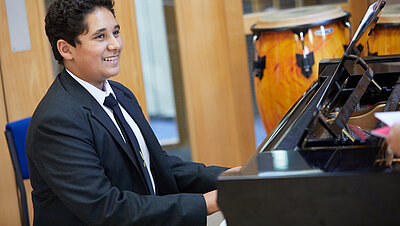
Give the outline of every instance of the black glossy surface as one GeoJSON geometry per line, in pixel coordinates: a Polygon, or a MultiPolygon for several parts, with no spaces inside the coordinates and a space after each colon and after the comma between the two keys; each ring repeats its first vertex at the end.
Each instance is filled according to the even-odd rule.
{"type": "MultiPolygon", "coordinates": [[[[242,225],[399,225],[400,219],[400,198],[397,194],[400,187],[400,171],[397,164],[390,167],[375,164],[378,154],[385,149],[384,142],[381,138],[371,136],[364,141],[357,140],[353,143],[343,135],[337,138],[315,136],[315,128],[321,127],[316,119],[318,114],[328,114],[321,109],[317,110],[318,102],[328,87],[326,82],[330,72],[337,69],[338,61],[323,62],[318,84],[313,87],[289,112],[266,141],[259,147],[258,152],[243,168],[240,175],[234,176],[220,176],[218,180],[218,203],[223,212],[229,226],[242,225]]],[[[359,102],[363,105],[372,105],[378,102],[387,100],[400,75],[400,68],[395,65],[400,63],[400,55],[387,57],[370,57],[365,59],[376,72],[374,78],[384,88],[380,92],[370,84],[359,102]]],[[[337,95],[332,91],[325,101],[336,101],[330,105],[336,108],[340,108],[346,100],[360,77],[359,69],[355,67],[354,71],[343,80],[348,80],[341,88],[333,87],[338,90],[337,95]]]]}

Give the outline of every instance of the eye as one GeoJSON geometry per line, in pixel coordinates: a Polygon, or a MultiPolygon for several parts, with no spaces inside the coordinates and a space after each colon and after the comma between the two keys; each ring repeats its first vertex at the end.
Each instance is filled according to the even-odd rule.
{"type": "Polygon", "coordinates": [[[118,30],[114,31],[113,34],[114,36],[118,36],[120,33],[120,31],[118,30]]]}
{"type": "Polygon", "coordinates": [[[102,39],[106,36],[103,34],[99,34],[101,35],[96,36],[96,39],[102,39]]]}

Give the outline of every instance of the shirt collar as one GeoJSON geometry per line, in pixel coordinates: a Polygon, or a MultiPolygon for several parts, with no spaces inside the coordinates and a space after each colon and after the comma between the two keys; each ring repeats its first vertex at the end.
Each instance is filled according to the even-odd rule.
{"type": "Polygon", "coordinates": [[[93,85],[81,79],[75,75],[67,69],[65,69],[71,76],[73,78],[87,90],[96,100],[102,107],[104,102],[104,101],[107,96],[111,93],[114,97],[116,97],[108,81],[109,80],[105,80],[103,84],[103,89],[101,90],[96,87],[93,85]]]}

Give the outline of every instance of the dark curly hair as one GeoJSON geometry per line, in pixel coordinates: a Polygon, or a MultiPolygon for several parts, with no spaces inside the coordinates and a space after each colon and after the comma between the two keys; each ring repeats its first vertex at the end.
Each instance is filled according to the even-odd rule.
{"type": "Polygon", "coordinates": [[[55,0],[49,7],[45,19],[45,31],[51,45],[54,56],[59,64],[63,65],[63,58],[57,48],[57,40],[63,39],[71,45],[76,47],[76,44],[81,44],[77,37],[89,28],[86,22],[87,15],[93,12],[97,7],[103,7],[109,10],[115,17],[114,6],[114,0],[55,0]]]}

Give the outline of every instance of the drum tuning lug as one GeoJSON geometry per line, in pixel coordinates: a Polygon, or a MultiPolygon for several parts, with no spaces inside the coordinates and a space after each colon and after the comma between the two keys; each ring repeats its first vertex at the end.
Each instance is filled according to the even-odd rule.
{"type": "Polygon", "coordinates": [[[297,54],[296,55],[297,67],[298,65],[301,69],[302,74],[307,78],[308,78],[311,76],[312,72],[312,67],[314,64],[314,56],[313,52],[310,53],[305,55],[297,54]]]}
{"type": "Polygon", "coordinates": [[[259,77],[260,81],[262,79],[263,75],[263,70],[265,69],[266,61],[266,56],[260,57],[258,54],[256,43],[257,39],[258,41],[258,36],[256,33],[253,37],[254,58],[253,65],[253,70],[255,77],[259,77]]]}
{"type": "Polygon", "coordinates": [[[265,68],[266,62],[266,56],[262,57],[257,56],[257,60],[254,61],[253,65],[253,69],[255,77],[257,77],[261,80],[263,76],[263,72],[265,68]]]}
{"type": "MultiPolygon", "coordinates": [[[[351,32],[352,28],[351,24],[348,20],[347,22],[346,20],[345,25],[349,30],[349,40],[353,39],[352,38],[351,32]]],[[[347,46],[346,47],[347,49],[347,46]]]]}

